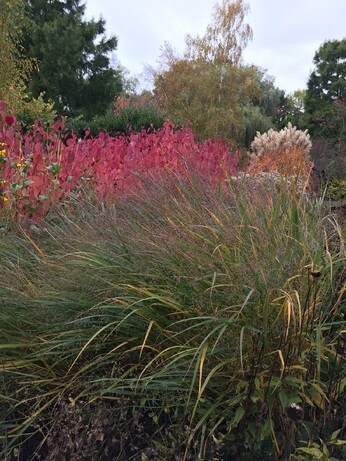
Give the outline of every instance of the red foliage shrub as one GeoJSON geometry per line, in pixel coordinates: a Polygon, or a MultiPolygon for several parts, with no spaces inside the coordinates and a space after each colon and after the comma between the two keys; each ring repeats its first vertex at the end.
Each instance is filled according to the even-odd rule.
{"type": "Polygon", "coordinates": [[[3,104],[0,108],[0,215],[7,210],[20,217],[28,215],[35,217],[44,216],[49,210],[56,210],[64,204],[72,200],[78,200],[83,193],[92,192],[99,202],[114,202],[117,197],[130,193],[144,184],[147,179],[158,180],[168,174],[188,175],[196,171],[212,184],[218,183],[227,177],[236,173],[241,152],[231,154],[225,144],[219,139],[208,140],[201,144],[197,143],[191,130],[187,128],[177,130],[168,120],[161,129],[151,132],[143,131],[125,136],[112,137],[102,132],[94,138],[77,139],[76,134],[66,132],[62,123],[56,123],[46,130],[40,122],[36,122],[30,132],[22,133],[15,123],[8,123],[10,116],[5,113],[3,104]]]}

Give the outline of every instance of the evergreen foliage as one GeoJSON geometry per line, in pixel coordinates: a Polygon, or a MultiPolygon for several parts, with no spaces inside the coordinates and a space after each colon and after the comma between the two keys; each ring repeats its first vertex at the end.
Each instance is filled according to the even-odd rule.
{"type": "Polygon", "coordinates": [[[76,132],[81,136],[83,136],[87,128],[92,136],[96,136],[101,132],[106,132],[115,137],[119,133],[123,133],[127,135],[132,131],[137,132],[144,128],[146,130],[157,129],[163,126],[165,118],[152,108],[128,107],[124,107],[120,113],[115,115],[110,113],[93,117],[90,122],[86,121],[83,117],[79,118],[71,118],[67,120],[66,127],[71,129],[76,132]]]}
{"type": "Polygon", "coordinates": [[[319,48],[314,57],[315,68],[311,74],[308,83],[305,102],[305,109],[306,117],[305,122],[312,136],[316,137],[320,136],[324,136],[328,138],[335,137],[339,138],[341,135],[345,136],[346,98],[346,39],[327,41],[319,48]]]}
{"type": "Polygon", "coordinates": [[[115,96],[122,91],[122,78],[121,71],[112,67],[110,55],[117,47],[117,38],[113,36],[107,39],[105,35],[105,23],[104,19],[86,21],[84,18],[85,6],[80,0],[53,0],[48,2],[44,0],[26,0],[27,11],[31,25],[25,41],[26,52],[29,57],[37,60],[38,68],[32,75],[29,88],[36,97],[43,92],[53,101],[59,114],[74,116],[82,115],[88,118],[105,113],[115,96]]]}
{"type": "Polygon", "coordinates": [[[303,118],[303,127],[308,129],[313,141],[313,145],[311,154],[314,161],[317,174],[323,178],[327,178],[335,176],[346,177],[346,39],[326,41],[317,51],[314,57],[315,68],[311,74],[308,83],[305,100],[305,112],[303,118]]]}

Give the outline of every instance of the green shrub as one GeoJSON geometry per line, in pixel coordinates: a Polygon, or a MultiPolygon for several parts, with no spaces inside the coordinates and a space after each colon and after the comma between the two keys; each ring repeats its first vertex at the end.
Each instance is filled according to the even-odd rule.
{"type": "Polygon", "coordinates": [[[45,93],[41,93],[37,98],[26,96],[22,103],[22,104],[18,113],[18,119],[21,124],[26,128],[31,128],[35,120],[39,120],[46,124],[52,124],[57,114],[54,108],[54,103],[50,102],[45,102],[43,98],[45,93]]]}
{"type": "Polygon", "coordinates": [[[126,126],[128,131],[130,129],[135,132],[139,131],[143,128],[147,130],[152,128],[155,129],[162,127],[165,119],[164,117],[152,108],[130,107],[125,107],[120,113],[120,119],[122,123],[126,126]]]}
{"type": "Polygon", "coordinates": [[[329,198],[337,201],[346,199],[346,178],[333,178],[327,183],[326,196],[329,198]]]}
{"type": "Polygon", "coordinates": [[[146,130],[151,129],[157,129],[163,126],[164,121],[164,117],[151,108],[145,108],[125,107],[116,115],[109,113],[105,115],[94,117],[91,121],[87,121],[81,117],[67,120],[66,126],[76,132],[81,136],[83,136],[86,129],[89,129],[92,136],[96,136],[101,132],[106,132],[113,136],[122,133],[128,135],[130,131],[139,132],[142,128],[146,130]]]}

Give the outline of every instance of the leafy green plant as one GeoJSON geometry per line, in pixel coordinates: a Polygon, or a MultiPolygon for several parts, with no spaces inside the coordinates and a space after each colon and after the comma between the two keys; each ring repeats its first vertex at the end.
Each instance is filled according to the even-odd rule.
{"type": "Polygon", "coordinates": [[[346,178],[333,178],[327,183],[326,196],[331,199],[334,200],[345,200],[346,198],[346,178]]]}
{"type": "Polygon", "coordinates": [[[123,133],[127,135],[131,132],[137,132],[143,129],[152,131],[162,127],[164,123],[165,118],[153,109],[149,108],[124,107],[120,112],[115,115],[111,113],[101,116],[95,116],[92,120],[88,121],[82,117],[70,118],[67,121],[66,126],[76,132],[82,137],[87,129],[92,136],[96,136],[101,132],[106,132],[113,136],[123,133]]]}
{"type": "Polygon", "coordinates": [[[27,129],[30,129],[34,124],[35,120],[40,120],[45,126],[53,124],[55,119],[57,115],[54,109],[54,105],[51,101],[47,102],[44,101],[44,93],[40,93],[37,98],[26,96],[17,112],[18,119],[22,125],[27,129]]]}
{"type": "Polygon", "coordinates": [[[338,447],[343,460],[346,455],[346,440],[337,438],[341,435],[342,430],[338,429],[331,434],[331,439],[327,442],[320,439],[319,442],[314,442],[310,444],[306,447],[300,447],[296,450],[298,454],[292,458],[298,461],[304,461],[308,459],[315,460],[335,461],[339,461],[341,459],[333,457],[331,454],[333,447],[338,447]]]}

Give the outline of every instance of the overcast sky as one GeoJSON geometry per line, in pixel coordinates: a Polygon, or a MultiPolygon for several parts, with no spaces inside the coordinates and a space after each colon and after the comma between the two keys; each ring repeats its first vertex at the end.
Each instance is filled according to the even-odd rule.
{"type": "MultiPolygon", "coordinates": [[[[313,56],[323,42],[329,40],[346,38],[346,0],[246,0],[251,8],[246,20],[253,29],[253,39],[244,52],[244,62],[262,67],[267,70],[267,74],[275,77],[275,85],[289,93],[299,89],[305,89],[308,78],[313,68],[313,56]]],[[[157,66],[160,50],[165,41],[169,42],[179,55],[184,51],[186,34],[203,35],[212,18],[212,10],[217,0],[86,0],[86,18],[105,19],[107,34],[118,36],[118,45],[116,56],[121,64],[134,76],[141,74],[145,65],[157,66]]]]}

